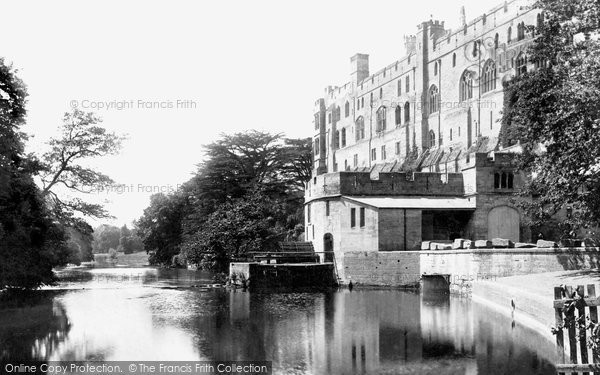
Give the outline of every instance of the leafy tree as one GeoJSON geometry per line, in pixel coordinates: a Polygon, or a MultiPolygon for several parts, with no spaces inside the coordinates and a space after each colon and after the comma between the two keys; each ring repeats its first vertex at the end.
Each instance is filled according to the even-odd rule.
{"type": "Polygon", "coordinates": [[[261,191],[252,192],[246,197],[238,198],[220,205],[208,218],[204,227],[198,229],[195,233],[188,237],[183,246],[183,252],[188,262],[209,269],[222,272],[226,271],[230,261],[246,255],[251,252],[257,252],[273,250],[278,242],[286,236],[285,221],[285,212],[282,204],[272,199],[261,191]]]}
{"type": "Polygon", "coordinates": [[[120,228],[114,226],[104,224],[94,230],[93,253],[106,253],[112,248],[116,249],[119,245],[121,234],[120,228]]]}
{"type": "Polygon", "coordinates": [[[149,260],[150,264],[165,265],[170,265],[172,258],[180,252],[180,245],[182,238],[182,220],[184,209],[184,200],[181,194],[176,193],[171,195],[157,194],[151,196],[149,207],[145,209],[143,215],[135,224],[139,234],[142,239],[145,249],[150,255],[149,260]]]}
{"type": "Polygon", "coordinates": [[[522,203],[535,225],[543,224],[558,212],[570,207],[573,214],[567,214],[562,228],[572,236],[578,228],[598,225],[600,221],[600,89],[600,42],[598,37],[600,10],[597,1],[585,0],[564,1],[556,0],[540,0],[535,6],[543,10],[544,20],[535,30],[537,36],[528,52],[528,58],[537,68],[521,75],[508,83],[505,94],[506,104],[503,116],[502,141],[505,145],[520,142],[523,151],[517,162],[517,166],[531,176],[531,180],[521,192],[521,196],[534,196],[533,200],[522,199],[522,203]]]}
{"type": "Polygon", "coordinates": [[[65,264],[68,260],[68,252],[64,228],[55,222],[45,207],[39,190],[31,177],[36,171],[37,165],[31,158],[23,154],[25,135],[18,129],[24,124],[26,112],[25,108],[27,93],[25,85],[17,76],[15,70],[0,58],[0,289],[31,289],[54,281],[53,267],[65,264]]]}
{"type": "Polygon", "coordinates": [[[86,167],[81,164],[83,160],[117,154],[120,149],[124,137],[107,131],[104,127],[98,125],[102,121],[92,113],[87,113],[76,109],[70,113],[66,113],[63,120],[60,138],[51,139],[49,144],[52,148],[42,156],[43,169],[40,174],[42,185],[42,196],[49,201],[56,217],[62,222],[70,224],[73,220],[75,212],[94,218],[106,218],[110,216],[101,205],[88,203],[79,198],[61,198],[57,188],[61,187],[73,192],[88,193],[111,186],[114,182],[111,178],[91,168],[86,167]]]}
{"type": "MultiPolygon", "coordinates": [[[[198,241],[208,241],[209,236],[221,236],[222,232],[209,233],[209,231],[227,230],[222,221],[216,228],[211,220],[234,202],[242,205],[259,190],[261,196],[273,203],[270,217],[278,217],[277,221],[284,232],[302,221],[302,210],[304,183],[310,178],[311,162],[311,148],[310,139],[284,139],[280,134],[272,134],[256,131],[250,131],[230,135],[224,135],[218,140],[206,146],[206,159],[198,166],[198,170],[194,177],[183,185],[181,189],[171,195],[159,195],[152,197],[150,205],[136,224],[143,239],[145,249],[153,253],[150,259],[153,264],[171,265],[174,256],[178,254],[185,248],[185,254],[190,256],[193,261],[202,266],[221,268],[225,263],[221,260],[209,261],[199,255],[193,248],[198,241]]],[[[230,250],[220,253],[213,249],[215,254],[231,255],[230,250]]],[[[257,231],[259,226],[254,227],[257,231]]]]}

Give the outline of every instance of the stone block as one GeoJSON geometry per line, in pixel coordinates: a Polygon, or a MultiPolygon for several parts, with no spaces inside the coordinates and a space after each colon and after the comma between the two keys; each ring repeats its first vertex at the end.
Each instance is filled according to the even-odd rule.
{"type": "Polygon", "coordinates": [[[535,248],[536,246],[536,244],[530,243],[517,242],[516,244],[515,242],[515,248],[535,248]]]}
{"type": "Polygon", "coordinates": [[[492,242],[492,246],[495,248],[512,248],[514,247],[514,243],[511,240],[507,239],[499,238],[495,238],[491,240],[492,242]]]}
{"type": "Polygon", "coordinates": [[[562,239],[561,241],[560,239],[559,246],[562,247],[578,247],[585,246],[585,244],[581,243],[584,241],[580,239],[562,239]]]}
{"type": "Polygon", "coordinates": [[[488,240],[476,240],[475,243],[475,248],[481,249],[482,248],[491,248],[492,244],[492,242],[488,240]]]}
{"type": "Polygon", "coordinates": [[[430,248],[431,241],[422,241],[421,246],[421,250],[429,250],[430,248]]]}
{"type": "Polygon", "coordinates": [[[452,245],[452,249],[459,249],[463,248],[465,240],[466,241],[468,240],[463,239],[455,239],[452,245]]]}
{"type": "Polygon", "coordinates": [[[434,247],[435,245],[435,250],[450,250],[452,249],[452,245],[451,244],[443,243],[433,243],[434,247]]]}
{"type": "Polygon", "coordinates": [[[475,247],[475,242],[470,240],[464,240],[462,249],[471,249],[475,247]]]}
{"type": "Polygon", "coordinates": [[[553,241],[539,240],[538,239],[536,246],[539,248],[554,248],[558,247],[557,243],[553,241]]]}

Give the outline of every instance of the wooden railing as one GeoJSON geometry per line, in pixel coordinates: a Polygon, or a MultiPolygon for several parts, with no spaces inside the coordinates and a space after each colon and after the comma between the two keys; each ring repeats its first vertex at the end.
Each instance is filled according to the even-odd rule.
{"type": "Polygon", "coordinates": [[[596,346],[600,333],[598,322],[598,306],[600,306],[600,297],[596,296],[595,285],[578,285],[577,287],[567,286],[554,287],[554,305],[556,325],[554,332],[558,349],[559,359],[562,363],[556,365],[558,374],[600,374],[600,348],[596,346]]]}

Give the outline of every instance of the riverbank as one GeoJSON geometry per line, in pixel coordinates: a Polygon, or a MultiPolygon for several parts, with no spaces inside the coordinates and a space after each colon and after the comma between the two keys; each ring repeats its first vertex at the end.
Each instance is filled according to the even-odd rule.
{"type": "Polygon", "coordinates": [[[101,267],[99,268],[108,267],[144,267],[149,266],[148,257],[150,256],[144,251],[135,253],[127,254],[118,251],[116,260],[110,259],[109,254],[94,254],[94,261],[93,263],[94,267],[101,267]]]}
{"type": "Polygon", "coordinates": [[[554,287],[562,285],[571,286],[594,284],[600,284],[600,269],[594,269],[548,272],[499,278],[493,281],[479,281],[474,283],[472,296],[475,301],[488,305],[501,312],[533,328],[541,334],[553,341],[555,337],[551,334],[551,327],[555,325],[555,318],[553,306],[554,296],[554,287]]]}

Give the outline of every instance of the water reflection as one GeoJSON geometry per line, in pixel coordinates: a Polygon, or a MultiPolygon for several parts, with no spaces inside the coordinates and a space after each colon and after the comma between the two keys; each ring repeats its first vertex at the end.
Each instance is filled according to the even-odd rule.
{"type": "Polygon", "coordinates": [[[399,291],[358,290],[321,293],[251,293],[213,288],[211,275],[182,271],[162,271],[150,269],[108,271],[113,276],[131,272],[140,272],[140,277],[122,281],[97,282],[102,271],[81,281],[68,280],[64,283],[70,290],[52,296],[34,306],[0,311],[0,358],[38,359],[175,360],[213,359],[218,360],[273,360],[274,373],[323,374],[415,373],[422,374],[555,374],[550,361],[554,349],[551,343],[506,318],[480,305],[461,299],[445,297],[424,299],[418,294],[399,291]],[[14,315],[31,317],[15,323],[14,315]]]}

